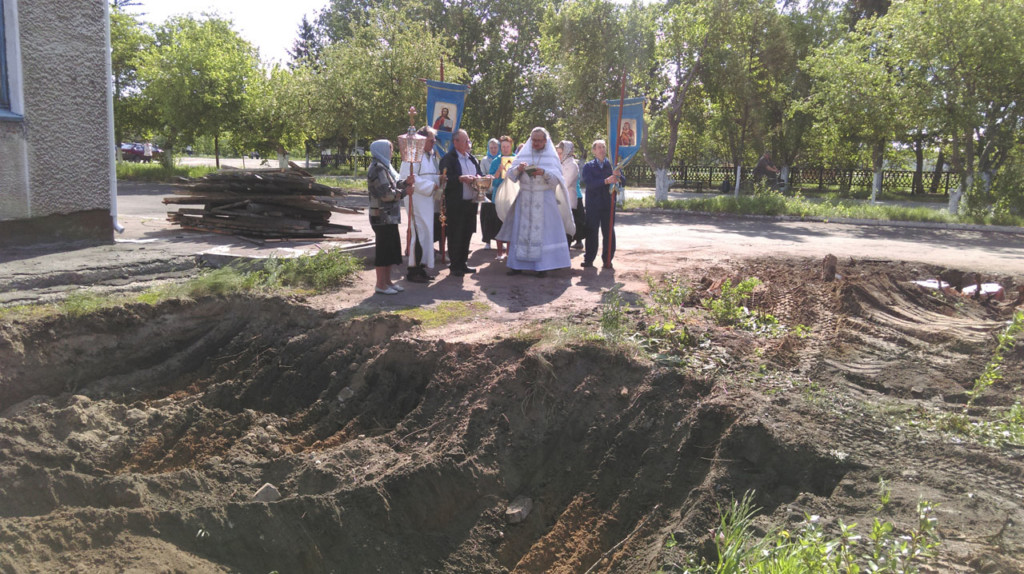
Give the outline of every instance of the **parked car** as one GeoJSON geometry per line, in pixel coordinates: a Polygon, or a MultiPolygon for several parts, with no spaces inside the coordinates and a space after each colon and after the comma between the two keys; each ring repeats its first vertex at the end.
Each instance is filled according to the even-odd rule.
{"type": "MultiPolygon", "coordinates": [[[[123,143],[120,146],[122,157],[125,161],[136,162],[143,162],[147,161],[144,152],[144,144],[133,142],[123,143]]],[[[154,144],[152,146],[152,158],[158,161],[162,156],[163,150],[154,144]]]]}

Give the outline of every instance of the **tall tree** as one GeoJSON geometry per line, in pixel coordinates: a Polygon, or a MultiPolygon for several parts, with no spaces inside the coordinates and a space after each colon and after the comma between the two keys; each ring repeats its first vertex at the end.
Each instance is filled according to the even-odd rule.
{"type": "Polygon", "coordinates": [[[259,151],[264,158],[273,153],[283,160],[288,150],[303,146],[307,135],[307,117],[303,112],[305,77],[301,71],[295,72],[275,65],[264,73],[252,75],[246,86],[240,120],[233,139],[242,149],[259,151]]]}
{"type": "Polygon", "coordinates": [[[166,127],[168,149],[172,150],[181,136],[192,142],[197,136],[207,135],[214,138],[217,163],[219,168],[219,139],[221,134],[236,127],[240,118],[246,84],[258,70],[254,48],[237,34],[230,21],[209,16],[198,19],[190,16],[172,18],[155,28],[156,46],[146,54],[139,73],[146,83],[145,92],[154,102],[158,115],[166,127]]]}
{"type": "Polygon", "coordinates": [[[288,51],[291,60],[288,65],[293,69],[303,65],[309,65],[315,68],[321,64],[323,46],[318,32],[315,26],[309,22],[308,18],[304,15],[299,27],[298,36],[293,45],[288,51]]]}
{"type": "MultiPolygon", "coordinates": [[[[420,78],[433,77],[440,57],[451,57],[444,40],[431,32],[427,23],[410,20],[403,11],[370,9],[368,24],[353,27],[351,37],[324,50],[324,68],[317,76],[317,110],[314,129],[319,139],[337,144],[341,148],[347,148],[352,136],[393,139],[408,126],[407,110],[412,104],[419,108],[425,100],[425,88],[420,78]]],[[[446,80],[459,81],[465,77],[465,71],[454,65],[447,65],[446,80]]]]}
{"type": "Polygon", "coordinates": [[[548,74],[555,79],[559,104],[555,128],[566,138],[588,143],[597,137],[608,137],[606,99],[618,99],[624,74],[628,76],[627,96],[646,95],[652,83],[651,73],[655,34],[655,22],[661,7],[646,7],[639,3],[624,7],[605,0],[571,0],[563,4],[549,7],[542,26],[541,55],[548,74]]]}
{"type": "Polygon", "coordinates": [[[144,96],[138,70],[144,54],[153,46],[154,38],[142,24],[115,5],[110,12],[111,55],[115,128],[115,140],[120,143],[130,134],[134,138],[148,137],[155,126],[151,101],[144,96]]]}
{"type": "Polygon", "coordinates": [[[658,21],[655,54],[656,77],[659,83],[649,109],[649,118],[654,129],[647,134],[656,133],[658,138],[643,137],[643,151],[645,160],[656,173],[656,199],[660,201],[667,199],[668,189],[672,182],[669,176],[669,167],[674,160],[683,122],[693,107],[704,104],[690,92],[695,88],[703,89],[699,77],[716,38],[722,37],[727,30],[722,25],[722,15],[729,9],[727,0],[685,0],[673,4],[658,21]]]}
{"type": "Polygon", "coordinates": [[[909,89],[906,76],[900,73],[903,69],[893,51],[881,18],[872,18],[861,22],[839,42],[823,47],[806,60],[807,69],[816,83],[804,109],[814,114],[817,119],[819,128],[834,137],[827,144],[839,147],[850,141],[866,146],[870,149],[874,174],[871,197],[873,202],[880,190],[882,170],[886,151],[894,140],[906,133],[909,120],[901,111],[909,89]]]}
{"type": "Polygon", "coordinates": [[[962,198],[978,193],[973,184],[979,157],[985,158],[984,168],[991,171],[985,178],[991,178],[998,163],[999,147],[1006,148],[1015,138],[1007,132],[1019,133],[1024,122],[1024,36],[1021,32],[1021,23],[1024,19],[1024,0],[1006,0],[1002,2],[988,2],[981,0],[906,0],[892,5],[884,19],[880,19],[892,47],[906,68],[916,71],[916,83],[928,122],[941,128],[948,133],[952,142],[950,166],[961,175],[961,186],[950,194],[949,210],[956,214],[962,198]]]}

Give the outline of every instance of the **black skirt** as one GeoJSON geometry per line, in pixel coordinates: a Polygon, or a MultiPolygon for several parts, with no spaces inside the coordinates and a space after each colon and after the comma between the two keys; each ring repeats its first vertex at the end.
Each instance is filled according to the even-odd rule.
{"type": "Polygon", "coordinates": [[[581,197],[578,201],[578,207],[572,211],[576,232],[572,239],[575,241],[583,241],[586,237],[586,217],[584,204],[581,197]]]}
{"type": "Polygon", "coordinates": [[[487,242],[492,241],[499,232],[502,226],[502,222],[497,215],[494,203],[483,203],[480,208],[480,217],[482,241],[487,242]]]}
{"type": "Polygon", "coordinates": [[[386,224],[384,225],[372,225],[375,236],[375,267],[383,267],[393,265],[397,265],[402,263],[402,252],[400,235],[397,224],[386,224]]]}

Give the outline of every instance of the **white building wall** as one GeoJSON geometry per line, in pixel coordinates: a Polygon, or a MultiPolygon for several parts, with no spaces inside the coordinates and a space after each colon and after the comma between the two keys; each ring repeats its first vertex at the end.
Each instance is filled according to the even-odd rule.
{"type": "MultiPolygon", "coordinates": [[[[11,80],[12,100],[18,100],[23,109],[0,119],[0,227],[4,221],[91,212],[87,220],[94,226],[97,210],[109,213],[111,202],[110,192],[112,143],[109,135],[111,119],[107,103],[109,81],[106,70],[109,57],[106,47],[106,0],[3,0],[7,14],[16,10],[16,21],[5,18],[7,33],[16,30],[16,38],[8,38],[8,47],[14,42],[16,49],[7,52],[9,68],[15,71],[11,80]]],[[[100,230],[100,236],[110,234],[110,229],[100,230]]]]}

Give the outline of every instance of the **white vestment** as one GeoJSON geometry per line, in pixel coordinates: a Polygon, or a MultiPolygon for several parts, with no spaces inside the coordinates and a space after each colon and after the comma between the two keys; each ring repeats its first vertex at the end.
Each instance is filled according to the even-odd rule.
{"type": "MultiPolygon", "coordinates": [[[[428,268],[433,269],[435,263],[433,242],[435,193],[438,189],[439,177],[436,153],[430,155],[424,154],[420,162],[416,163],[413,172],[415,181],[411,198],[413,210],[413,227],[415,235],[414,242],[418,239],[422,250],[422,263],[428,268]]],[[[409,266],[415,265],[415,249],[414,244],[409,246],[409,266]]],[[[408,176],[410,169],[408,162],[402,162],[400,173],[403,178],[408,176]]]]}
{"type": "MultiPolygon", "coordinates": [[[[555,176],[547,171],[544,175],[530,176],[513,167],[506,172],[506,183],[518,184],[518,192],[506,215],[501,230],[495,239],[509,242],[507,265],[510,269],[540,271],[571,267],[568,243],[566,237],[567,230],[562,211],[568,212],[568,196],[557,198],[558,193],[565,195],[565,190],[555,176]]],[[[571,214],[567,225],[572,225],[571,214]]]]}

